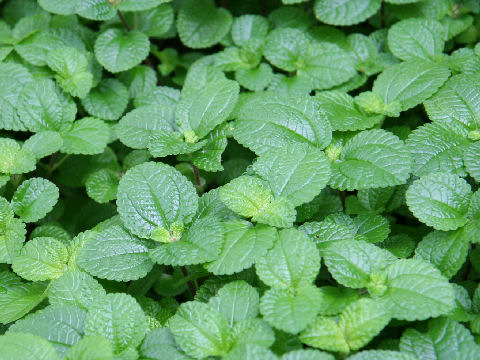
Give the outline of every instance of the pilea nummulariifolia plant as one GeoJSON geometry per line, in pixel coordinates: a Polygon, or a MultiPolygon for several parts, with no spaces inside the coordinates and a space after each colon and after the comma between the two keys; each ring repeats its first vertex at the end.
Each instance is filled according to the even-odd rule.
{"type": "Polygon", "coordinates": [[[480,1],[474,0],[6,0],[0,2],[0,360],[178,360],[182,359],[271,360],[480,360],[480,182],[480,1]]]}

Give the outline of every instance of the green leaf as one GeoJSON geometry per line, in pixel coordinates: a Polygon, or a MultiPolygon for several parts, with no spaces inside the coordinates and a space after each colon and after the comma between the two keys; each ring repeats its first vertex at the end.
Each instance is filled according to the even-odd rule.
{"type": "Polygon", "coordinates": [[[238,84],[234,81],[225,79],[216,79],[207,83],[200,93],[187,92],[183,92],[177,105],[176,110],[176,120],[185,136],[187,142],[191,142],[187,137],[187,132],[193,131],[193,135],[201,139],[204,137],[217,126],[224,122],[230,114],[238,100],[239,88],[238,84]]]}
{"type": "Polygon", "coordinates": [[[73,47],[64,47],[54,49],[48,53],[47,62],[48,66],[57,74],[55,78],[62,89],[72,95],[81,98],[85,97],[93,86],[93,74],[88,71],[88,60],[84,53],[73,47]]]}
{"type": "Polygon", "coordinates": [[[109,29],[99,35],[95,42],[95,55],[99,63],[110,72],[115,73],[128,70],[141,63],[149,55],[150,43],[148,37],[140,31],[132,31],[125,34],[122,30],[114,29],[109,29]]]}
{"type": "Polygon", "coordinates": [[[25,181],[18,187],[13,196],[12,201],[12,205],[15,212],[24,222],[35,222],[44,217],[47,213],[51,211],[58,200],[59,196],[59,191],[56,185],[46,179],[40,178],[32,178],[25,181]]]}
{"type": "Polygon", "coordinates": [[[419,58],[427,60],[435,60],[440,57],[443,51],[445,35],[443,27],[441,23],[435,20],[419,18],[412,18],[397,22],[388,30],[388,47],[393,54],[400,59],[406,61],[412,59],[419,58]]]}
{"type": "Polygon", "coordinates": [[[240,47],[245,46],[253,42],[258,42],[262,43],[266,39],[269,29],[268,19],[258,15],[243,15],[234,19],[231,30],[231,34],[234,44],[240,47]]]}
{"type": "Polygon", "coordinates": [[[466,137],[467,133],[462,127],[455,123],[439,122],[428,123],[416,129],[411,133],[406,141],[406,144],[413,156],[413,174],[417,176],[422,176],[433,172],[452,173],[461,176],[466,175],[462,159],[463,156],[467,157],[469,146],[466,137]]]}
{"type": "Polygon", "coordinates": [[[161,360],[165,357],[174,360],[187,360],[191,357],[186,356],[175,342],[173,336],[168,328],[157,328],[147,333],[147,334],[140,348],[140,353],[142,357],[154,360],[161,360]]]}
{"type": "Polygon", "coordinates": [[[108,3],[103,0],[84,0],[77,3],[76,13],[82,17],[93,20],[107,20],[113,18],[116,14],[115,8],[108,3]]]}
{"type": "Polygon", "coordinates": [[[14,218],[13,213],[5,219],[1,221],[0,230],[0,263],[4,263],[11,264],[14,258],[19,255],[25,241],[26,230],[26,226],[20,219],[14,218]]]}
{"type": "Polygon", "coordinates": [[[431,173],[414,182],[407,191],[406,196],[406,202],[411,212],[421,221],[428,225],[433,227],[438,230],[454,230],[466,224],[467,220],[466,216],[468,209],[472,193],[470,185],[463,179],[454,174],[440,173],[431,173]]]}
{"type": "Polygon", "coordinates": [[[221,250],[221,246],[223,238],[223,230],[222,225],[218,219],[212,216],[203,218],[196,221],[178,238],[173,239],[168,243],[159,245],[150,251],[150,255],[153,260],[159,264],[172,265],[193,265],[212,261],[217,258],[221,250]]]}
{"type": "Polygon", "coordinates": [[[288,96],[270,92],[262,92],[251,96],[240,108],[235,122],[233,135],[238,142],[249,148],[257,154],[262,154],[268,150],[281,148],[288,144],[295,143],[306,143],[322,149],[326,147],[331,141],[331,127],[328,121],[322,114],[315,99],[309,96],[288,96]]]}
{"type": "MultiPolygon", "coordinates": [[[[201,149],[209,143],[207,139],[194,143],[185,142],[180,132],[158,131],[149,136],[148,147],[150,154],[154,157],[165,157],[169,155],[174,155],[190,153],[194,153],[201,149]]],[[[197,156],[197,161],[201,163],[205,162],[206,157],[197,156]]],[[[210,143],[210,145],[216,146],[214,144],[210,143]]]]}
{"type": "Polygon", "coordinates": [[[401,351],[414,357],[439,360],[456,359],[470,358],[467,354],[474,348],[477,354],[480,348],[479,348],[470,332],[462,325],[454,321],[447,318],[443,317],[429,320],[427,332],[421,332],[414,329],[407,329],[403,334],[400,341],[400,349],[401,351]]]}
{"type": "Polygon", "coordinates": [[[231,348],[235,348],[242,344],[256,344],[262,346],[269,347],[273,344],[275,340],[275,336],[274,332],[270,327],[265,321],[258,318],[248,318],[244,320],[239,322],[234,325],[232,329],[234,341],[231,348]]]}
{"type": "Polygon", "coordinates": [[[346,142],[345,146],[341,150],[340,159],[335,161],[331,164],[332,170],[332,175],[330,181],[330,185],[335,188],[342,190],[365,189],[369,188],[386,187],[405,183],[410,175],[412,161],[409,151],[401,140],[391,133],[381,129],[362,131],[346,142]]]}
{"type": "Polygon", "coordinates": [[[129,24],[135,24],[135,17],[137,20],[137,29],[139,30],[149,37],[165,37],[174,25],[175,15],[174,9],[168,4],[162,4],[153,9],[142,11],[132,12],[124,14],[129,24]]]}
{"type": "Polygon", "coordinates": [[[46,297],[46,292],[47,284],[39,282],[35,283],[31,282],[27,283],[22,281],[20,277],[11,272],[4,270],[0,272],[0,323],[4,324],[8,324],[22,317],[29,312],[41,302],[46,297]]]}
{"type": "Polygon", "coordinates": [[[94,335],[92,336],[85,336],[80,340],[73,346],[71,348],[67,355],[66,360],[102,360],[111,359],[113,356],[112,348],[109,341],[103,336],[94,335]]]}
{"type": "Polygon", "coordinates": [[[155,230],[161,227],[168,229],[174,222],[188,222],[194,215],[198,207],[198,196],[192,183],[177,170],[166,164],[148,162],[129,169],[122,178],[119,185],[117,200],[118,211],[126,227],[135,234],[141,237],[149,238],[155,230]]]}
{"type": "Polygon", "coordinates": [[[146,323],[145,316],[140,306],[132,296],[122,293],[116,294],[109,294],[97,300],[95,304],[90,308],[85,319],[84,329],[85,335],[101,335],[109,339],[113,347],[113,351],[117,353],[122,351],[129,347],[137,347],[142,341],[146,332],[146,323]]]}
{"type": "Polygon", "coordinates": [[[74,120],[76,111],[76,105],[68,98],[57,90],[54,82],[47,79],[41,79],[30,83],[24,87],[19,96],[17,109],[20,120],[24,128],[34,132],[38,132],[46,130],[50,130],[62,132],[68,129],[71,125],[70,123],[74,120]]]}
{"type": "Polygon", "coordinates": [[[177,344],[189,355],[196,358],[201,358],[211,356],[223,356],[228,352],[232,340],[228,324],[221,314],[206,304],[195,301],[183,303],[178,309],[176,313],[169,321],[169,326],[177,344]]]}
{"type": "Polygon", "coordinates": [[[63,136],[63,144],[61,148],[61,152],[69,154],[78,154],[91,155],[103,153],[110,139],[111,135],[109,126],[101,120],[91,117],[88,117],[75,121],[72,128],[63,136]]]}
{"type": "Polygon", "coordinates": [[[269,65],[265,63],[261,63],[258,68],[254,69],[240,69],[235,72],[235,78],[240,85],[249,90],[254,91],[263,91],[271,82],[274,76],[273,70],[269,65]]]}
{"type": "Polygon", "coordinates": [[[192,163],[200,169],[203,170],[213,172],[224,170],[222,163],[222,156],[228,144],[225,127],[229,125],[227,124],[224,126],[222,125],[218,127],[211,132],[208,137],[205,146],[201,150],[197,151],[192,154],[192,163]]]}
{"type": "Polygon", "coordinates": [[[274,246],[265,256],[257,261],[256,266],[256,272],[260,279],[266,284],[272,287],[288,289],[289,288],[301,288],[311,284],[315,279],[318,273],[320,266],[320,255],[313,242],[305,235],[301,231],[294,229],[286,229],[279,232],[279,237],[274,246]]]}
{"type": "Polygon", "coordinates": [[[7,360],[21,359],[24,360],[57,360],[59,358],[52,344],[38,336],[26,333],[8,333],[0,337],[0,347],[2,350],[2,357],[7,360]]]}
{"type": "Polygon", "coordinates": [[[415,360],[418,358],[402,352],[385,350],[369,350],[367,351],[363,351],[355,354],[355,355],[348,357],[348,360],[415,360]]]}
{"type": "Polygon", "coordinates": [[[123,281],[135,280],[144,277],[152,268],[153,264],[150,259],[148,254],[151,244],[132,235],[120,226],[113,226],[104,230],[97,232],[86,240],[80,251],[77,261],[79,266],[94,276],[110,280],[123,281]]]}
{"type": "Polygon", "coordinates": [[[402,63],[390,66],[378,76],[373,85],[373,92],[379,95],[384,104],[389,105],[398,103],[402,111],[407,110],[419,104],[431,96],[443,85],[450,75],[450,70],[444,65],[438,63],[434,63],[418,59],[414,59],[402,63]]]}
{"type": "Polygon", "coordinates": [[[52,343],[60,356],[64,357],[72,346],[82,338],[83,334],[83,326],[86,314],[85,310],[74,306],[58,305],[50,305],[44,309],[31,314],[23,319],[18,321],[9,328],[9,333],[29,333],[40,337],[52,343]]]}
{"type": "Polygon", "coordinates": [[[26,148],[21,148],[19,144],[15,140],[7,138],[0,138],[0,173],[9,174],[17,174],[26,173],[34,170],[36,165],[36,161],[34,153],[26,148]]]}
{"type": "Polygon", "coordinates": [[[122,0],[118,5],[118,9],[124,11],[136,11],[149,10],[154,8],[163,3],[171,1],[169,0],[122,0]]]}
{"type": "Polygon", "coordinates": [[[79,1],[77,0],[66,2],[59,0],[39,0],[38,2],[41,7],[45,10],[51,13],[62,15],[71,15],[75,13],[79,1]]]}
{"type": "Polygon", "coordinates": [[[293,205],[297,206],[310,201],[325,187],[329,179],[330,173],[330,168],[328,160],[324,153],[317,149],[306,144],[290,144],[281,149],[267,151],[260,156],[253,165],[253,170],[263,179],[267,182],[275,197],[282,196],[289,200],[293,205]]]}
{"type": "Polygon", "coordinates": [[[380,8],[381,4],[381,0],[316,0],[314,6],[315,16],[322,22],[333,25],[353,25],[364,21],[377,12],[380,8]]]}
{"type": "Polygon", "coordinates": [[[212,0],[188,0],[183,4],[178,13],[177,28],[182,43],[188,47],[196,49],[210,47],[221,41],[224,36],[228,33],[232,24],[232,17],[228,10],[221,8],[216,8],[212,0]]]}
{"type": "Polygon", "coordinates": [[[279,227],[283,227],[287,228],[291,227],[296,218],[296,212],[293,204],[287,199],[283,197],[279,197],[272,201],[256,215],[252,217],[252,221],[272,226],[279,227]]]}
{"type": "Polygon", "coordinates": [[[477,156],[480,150],[480,143],[477,142],[469,144],[463,148],[463,159],[465,167],[471,177],[472,176],[478,182],[480,179],[480,163],[477,156]]]}
{"type": "Polygon", "coordinates": [[[123,144],[134,149],[144,149],[156,143],[155,137],[170,137],[169,134],[175,132],[177,128],[174,119],[174,111],[171,106],[151,105],[147,105],[133,110],[128,113],[119,121],[118,125],[114,130],[123,144]]]}
{"type": "Polygon", "coordinates": [[[108,169],[101,169],[90,174],[86,181],[85,185],[88,196],[94,200],[99,203],[107,203],[112,200],[116,199],[117,193],[118,188],[119,178],[117,173],[108,169]]]}
{"type": "Polygon", "coordinates": [[[480,80],[478,77],[461,74],[451,77],[437,93],[425,102],[425,108],[430,119],[435,122],[441,121],[442,122],[455,123],[463,127],[468,131],[472,131],[477,130],[480,126],[479,113],[480,115],[480,101],[476,96],[476,89],[480,84],[480,80]]]}
{"type": "Polygon", "coordinates": [[[297,350],[291,351],[285,354],[281,357],[281,360],[334,360],[334,359],[333,355],[323,352],[311,349],[301,349],[297,350]]]}
{"type": "Polygon", "coordinates": [[[421,242],[417,246],[415,250],[415,256],[431,263],[437,267],[447,278],[450,278],[458,272],[467,259],[468,252],[470,247],[469,242],[469,238],[464,236],[464,231],[460,230],[458,231],[452,231],[448,232],[434,231],[425,236],[421,242]]]}
{"type": "Polygon", "coordinates": [[[370,128],[382,121],[383,117],[380,115],[376,115],[370,116],[361,108],[355,104],[353,97],[346,93],[338,91],[327,91],[318,93],[315,97],[319,102],[321,107],[332,126],[332,130],[337,131],[351,131],[362,130],[370,128]]]}
{"type": "Polygon", "coordinates": [[[63,139],[59,133],[52,131],[42,131],[38,133],[33,135],[28,139],[27,139],[23,145],[23,148],[33,153],[37,159],[40,159],[50,155],[58,151],[61,147],[63,143],[63,139]]]}
{"type": "Polygon", "coordinates": [[[220,198],[225,205],[230,209],[243,216],[248,217],[252,217],[258,214],[272,202],[273,198],[271,192],[259,178],[245,175],[234,179],[220,189],[220,198]]]}
{"type": "Polygon", "coordinates": [[[374,300],[366,298],[362,298],[352,303],[346,307],[338,317],[338,324],[333,318],[319,317],[300,335],[300,340],[304,343],[311,346],[330,351],[348,352],[359,349],[370,342],[372,338],[378,334],[389,322],[391,318],[390,313],[379,303],[374,300]]]}
{"type": "Polygon", "coordinates": [[[330,286],[319,287],[320,293],[319,306],[321,315],[336,315],[340,313],[350,304],[356,301],[360,297],[357,291],[352,289],[340,287],[330,286]]]}
{"type": "Polygon", "coordinates": [[[81,98],[82,105],[91,116],[106,120],[116,120],[120,118],[127,106],[129,98],[129,94],[127,88],[119,81],[115,79],[104,79],[82,99],[81,98]]]}
{"type": "Polygon", "coordinates": [[[48,291],[48,300],[53,305],[67,305],[78,306],[84,309],[89,309],[99,299],[106,295],[106,293],[102,286],[92,277],[83,271],[73,270],[66,273],[59,278],[52,281],[50,284],[48,291]]]}
{"type": "Polygon", "coordinates": [[[254,227],[251,223],[243,220],[232,220],[224,223],[223,222],[224,234],[223,246],[217,259],[206,266],[207,270],[217,275],[230,275],[248,268],[266,254],[267,250],[271,248],[278,235],[274,228],[260,224],[254,227]]]}
{"type": "Polygon", "coordinates": [[[375,286],[374,282],[377,274],[381,274],[386,267],[396,261],[396,257],[386,250],[381,249],[374,245],[361,240],[340,240],[329,244],[322,252],[324,262],[334,279],[339,283],[345,286],[353,288],[363,288],[370,285],[375,286]]]}
{"type": "Polygon", "coordinates": [[[425,261],[414,259],[401,259],[389,266],[386,270],[386,280],[387,290],[381,300],[384,306],[391,311],[393,317],[400,320],[421,320],[445,314],[454,308],[455,300],[455,293],[453,287],[443,275],[432,265],[425,261]]]}
{"type": "Polygon", "coordinates": [[[67,270],[67,263],[69,256],[67,249],[64,244],[54,238],[44,237],[37,237],[26,243],[18,256],[13,259],[12,268],[17,274],[28,280],[35,281],[40,281],[59,278],[67,270]]]}
{"type": "Polygon", "coordinates": [[[273,288],[265,292],[261,299],[260,311],[263,316],[264,320],[277,329],[293,334],[295,334],[305,329],[309,324],[313,322],[319,310],[318,303],[319,293],[316,287],[309,285],[295,290],[283,288],[273,288]]]}
{"type": "Polygon", "coordinates": [[[268,36],[265,47],[264,54],[270,63],[279,68],[285,71],[295,71],[298,67],[297,61],[301,61],[301,57],[308,47],[310,43],[310,39],[306,33],[298,29],[290,28],[280,28],[272,31],[268,36]]]}
{"type": "Polygon", "coordinates": [[[222,314],[228,322],[231,328],[236,323],[250,318],[254,318],[258,315],[259,309],[259,295],[257,290],[243,280],[231,282],[221,288],[216,295],[209,300],[209,306],[210,306],[222,314]]]}

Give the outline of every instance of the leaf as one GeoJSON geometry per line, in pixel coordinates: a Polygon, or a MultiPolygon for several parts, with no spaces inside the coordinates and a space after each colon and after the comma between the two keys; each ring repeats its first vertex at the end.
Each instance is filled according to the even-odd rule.
{"type": "Polygon", "coordinates": [[[170,1],[168,0],[124,0],[118,4],[118,9],[124,11],[136,11],[149,10],[154,8],[161,4],[170,1]]]}
{"type": "Polygon", "coordinates": [[[192,183],[177,170],[167,165],[160,163],[147,162],[129,169],[121,179],[118,190],[117,203],[118,211],[126,227],[135,234],[148,239],[158,227],[169,228],[173,222],[186,222],[193,217],[198,207],[198,196],[192,183]]]}
{"type": "Polygon", "coordinates": [[[115,29],[108,29],[99,35],[95,42],[94,50],[96,58],[101,65],[110,72],[115,73],[128,70],[141,63],[149,55],[150,43],[147,36],[141,32],[136,30],[125,33],[121,30],[115,29]]]}
{"type": "Polygon", "coordinates": [[[331,351],[347,352],[359,349],[370,342],[372,338],[378,334],[389,322],[391,318],[390,313],[379,303],[374,300],[366,298],[362,298],[352,303],[345,308],[339,316],[337,325],[331,318],[320,317],[300,335],[301,341],[308,345],[331,351]]]}
{"type": "Polygon", "coordinates": [[[477,155],[479,151],[480,144],[476,142],[475,143],[471,143],[467,145],[463,148],[463,160],[465,167],[471,177],[478,181],[480,180],[480,164],[478,160],[477,155]]]}
{"type": "Polygon", "coordinates": [[[176,120],[185,136],[187,142],[193,142],[188,139],[186,132],[194,132],[193,136],[200,139],[204,137],[217,126],[225,121],[233,109],[238,99],[239,87],[237,83],[231,80],[225,78],[215,80],[207,83],[200,93],[183,92],[176,108],[176,120]]]}
{"type": "Polygon", "coordinates": [[[88,117],[75,121],[72,128],[63,136],[63,144],[61,148],[61,152],[69,154],[78,154],[91,155],[103,153],[111,136],[110,129],[106,123],[98,119],[90,117],[88,117]]]}
{"type": "Polygon", "coordinates": [[[3,263],[11,264],[14,258],[19,255],[25,241],[26,229],[25,225],[20,219],[14,218],[12,213],[7,219],[3,220],[0,226],[0,262],[3,263]]]}
{"type": "Polygon", "coordinates": [[[118,281],[126,281],[135,280],[144,277],[152,268],[153,264],[150,259],[148,254],[151,244],[132,235],[123,228],[119,226],[113,226],[104,230],[96,232],[93,236],[89,237],[84,244],[81,249],[77,259],[78,265],[92,275],[101,278],[118,281]]]}
{"type": "Polygon", "coordinates": [[[278,197],[271,202],[256,215],[252,219],[253,221],[264,224],[277,227],[284,227],[286,228],[291,227],[296,218],[296,212],[293,204],[287,199],[283,197],[278,197]]]}
{"type": "Polygon", "coordinates": [[[118,174],[114,172],[107,169],[102,169],[97,171],[90,174],[85,184],[86,189],[88,196],[94,200],[99,203],[107,203],[112,200],[116,199],[119,179],[118,178],[118,174]]]}
{"type": "Polygon", "coordinates": [[[443,51],[445,38],[444,29],[441,23],[435,20],[418,18],[412,18],[397,22],[388,30],[388,47],[393,54],[400,59],[406,61],[412,59],[419,58],[427,60],[435,60],[440,57],[443,51]]]}
{"type": "Polygon", "coordinates": [[[146,323],[145,316],[139,304],[129,295],[120,293],[118,294],[108,294],[104,297],[100,298],[89,310],[85,319],[84,331],[86,335],[101,335],[109,339],[113,347],[113,351],[117,353],[129,347],[137,347],[142,341],[146,332],[146,323]]]}
{"type": "Polygon", "coordinates": [[[435,317],[446,313],[454,308],[455,294],[452,286],[448,281],[434,266],[424,261],[415,259],[401,259],[389,266],[386,270],[386,280],[387,290],[381,299],[384,306],[391,311],[393,318],[410,321],[417,320],[423,320],[431,317],[435,317]]]}
{"type": "Polygon", "coordinates": [[[266,254],[267,250],[271,248],[276,239],[277,233],[274,228],[265,225],[259,224],[254,227],[251,223],[243,220],[233,220],[223,223],[224,233],[224,241],[219,255],[216,260],[206,265],[207,270],[217,275],[230,275],[248,268],[266,254]]]}
{"type": "Polygon", "coordinates": [[[93,74],[88,71],[88,60],[84,53],[73,47],[63,47],[54,49],[48,53],[47,63],[50,68],[58,74],[54,77],[62,89],[72,95],[81,98],[85,97],[93,86],[93,74]]]}
{"type": "Polygon", "coordinates": [[[260,213],[260,211],[270,204],[273,199],[271,192],[264,184],[261,180],[256,177],[244,175],[234,179],[229,183],[223,186],[220,190],[220,198],[225,205],[230,209],[243,216],[248,217],[252,217],[260,213]]]}
{"type": "Polygon", "coordinates": [[[301,349],[297,350],[291,351],[285,354],[281,357],[281,360],[293,360],[297,359],[306,360],[332,360],[334,359],[333,355],[323,352],[311,349],[301,349]]]}
{"type": "Polygon", "coordinates": [[[0,279],[1,285],[0,290],[0,323],[4,324],[8,324],[22,317],[29,312],[41,302],[46,297],[46,292],[47,284],[39,282],[35,283],[31,282],[27,283],[22,281],[20,277],[9,271],[4,270],[0,272],[0,279]]]}
{"type": "MultiPolygon", "coordinates": [[[[258,318],[248,318],[244,320],[239,322],[234,325],[232,329],[234,341],[231,348],[236,348],[243,344],[254,344],[262,346],[269,347],[273,344],[275,340],[275,336],[274,332],[270,327],[265,321],[258,318]]],[[[258,305],[257,308],[258,311],[258,305]]]]}
{"type": "Polygon", "coordinates": [[[287,229],[279,232],[279,237],[274,246],[265,256],[257,261],[256,266],[256,272],[260,279],[266,284],[272,287],[288,289],[289,288],[301,288],[311,284],[315,279],[318,273],[320,266],[320,256],[313,242],[305,235],[301,232],[295,229],[287,229]]]}
{"type": "Polygon", "coordinates": [[[50,130],[62,132],[70,127],[70,123],[75,119],[76,107],[74,103],[68,103],[72,101],[57,92],[54,81],[46,79],[41,79],[30,83],[24,87],[19,96],[17,109],[20,120],[24,128],[34,132],[38,132],[46,130],[50,130]]]}
{"type": "Polygon", "coordinates": [[[74,306],[50,305],[44,309],[31,314],[23,319],[18,321],[9,328],[9,333],[29,333],[40,337],[52,343],[60,356],[64,357],[72,346],[82,338],[83,334],[83,326],[86,314],[86,311],[74,306]]]}
{"type": "Polygon", "coordinates": [[[385,105],[392,104],[398,102],[403,112],[419,104],[431,96],[443,85],[450,75],[449,69],[444,65],[425,61],[420,59],[416,59],[391,66],[380,74],[375,81],[373,87],[373,92],[379,95],[385,105]]]}
{"type": "Polygon", "coordinates": [[[211,356],[224,356],[228,351],[232,340],[227,322],[221,314],[206,304],[195,301],[183,303],[178,309],[176,313],[169,321],[169,326],[177,344],[189,355],[196,358],[201,358],[211,356]]]}
{"type": "Polygon", "coordinates": [[[381,4],[381,0],[337,0],[333,1],[325,0],[316,0],[314,6],[315,16],[322,22],[333,25],[353,25],[362,22],[377,12],[380,8],[381,4]]]}
{"type": "Polygon", "coordinates": [[[322,115],[317,103],[311,96],[287,96],[269,92],[257,93],[241,105],[235,122],[233,134],[236,140],[259,155],[271,149],[277,149],[291,143],[306,143],[322,149],[326,147],[331,141],[331,127],[328,121],[322,115]]]}
{"type": "Polygon", "coordinates": [[[261,16],[257,15],[243,15],[239,17],[236,17],[233,21],[231,32],[232,39],[235,45],[240,47],[245,46],[255,41],[263,42],[267,36],[269,29],[269,25],[267,19],[261,16]]]}
{"type": "Polygon", "coordinates": [[[466,181],[456,175],[444,173],[431,173],[414,182],[407,191],[406,196],[406,202],[411,212],[421,221],[428,225],[433,227],[438,230],[454,230],[466,224],[467,220],[465,216],[467,213],[472,193],[470,186],[466,181]]]}
{"type": "Polygon", "coordinates": [[[66,273],[59,278],[52,281],[48,290],[48,299],[51,305],[68,305],[80,307],[84,309],[88,309],[93,306],[96,301],[106,295],[106,293],[102,286],[92,277],[83,271],[73,270],[66,273]]]}
{"type": "Polygon", "coordinates": [[[413,360],[417,359],[417,358],[402,352],[386,350],[367,350],[369,351],[364,351],[357,353],[354,355],[349,357],[348,360],[413,360]]]}
{"type": "Polygon", "coordinates": [[[357,291],[352,289],[340,287],[330,286],[319,287],[320,293],[319,306],[321,315],[336,315],[340,313],[350,304],[356,301],[360,297],[357,291]]]}
{"type": "Polygon", "coordinates": [[[227,147],[228,143],[226,132],[227,131],[223,125],[221,125],[212,131],[208,137],[207,142],[201,150],[197,151],[192,154],[192,163],[200,169],[211,172],[220,171],[224,169],[222,165],[222,155],[227,147]]]}
{"type": "Polygon", "coordinates": [[[448,278],[450,278],[456,274],[464,263],[466,261],[470,245],[469,244],[469,239],[463,236],[463,232],[461,231],[452,231],[448,232],[434,231],[425,236],[421,242],[417,246],[415,250],[415,257],[428,261],[434,265],[448,278]]]}
{"type": "Polygon", "coordinates": [[[254,318],[258,315],[259,309],[259,295],[256,289],[244,281],[240,280],[231,282],[221,288],[216,295],[209,300],[209,306],[210,306],[222,314],[228,322],[231,328],[236,323],[250,318],[254,318]]]}
{"type": "Polygon", "coordinates": [[[435,122],[442,121],[440,122],[456,123],[469,131],[477,130],[480,125],[480,101],[476,96],[476,88],[480,85],[480,80],[476,77],[461,74],[451,77],[437,93],[425,102],[425,108],[430,119],[435,122]]]}
{"type": "Polygon", "coordinates": [[[175,342],[173,336],[168,328],[157,328],[147,333],[147,334],[140,348],[140,353],[142,357],[154,360],[160,360],[164,357],[174,360],[185,360],[189,359],[175,342]]]}
{"type": "Polygon", "coordinates": [[[67,249],[61,242],[53,238],[45,237],[37,237],[26,243],[18,256],[13,259],[12,268],[17,274],[30,281],[40,281],[59,278],[67,270],[67,263],[69,256],[67,249]]]}
{"type": "Polygon", "coordinates": [[[73,1],[66,3],[60,0],[39,0],[38,2],[41,7],[45,10],[51,13],[62,15],[70,15],[75,14],[78,2],[79,1],[73,1]]]}
{"type": "Polygon", "coordinates": [[[150,251],[150,255],[153,260],[159,264],[170,265],[192,265],[214,261],[218,256],[221,250],[221,246],[223,239],[223,230],[221,222],[216,217],[212,216],[200,219],[196,221],[177,239],[165,244],[161,244],[150,251]]]}
{"type": "Polygon", "coordinates": [[[329,179],[330,171],[329,163],[325,155],[317,149],[305,144],[292,144],[278,150],[271,150],[264,153],[259,157],[253,165],[253,170],[263,179],[267,182],[275,197],[283,196],[290,201],[293,205],[297,206],[310,201],[325,187],[329,179]]]}
{"type": "MultiPolygon", "coordinates": [[[[194,143],[185,142],[180,132],[157,131],[150,135],[148,143],[148,150],[153,157],[165,157],[169,155],[174,155],[190,153],[194,153],[200,150],[208,144],[208,140],[207,139],[194,143]]],[[[205,159],[203,158],[198,161],[201,162],[205,159]]]]}
{"type": "Polygon", "coordinates": [[[427,332],[421,332],[414,329],[407,329],[403,334],[400,340],[400,349],[401,351],[414,357],[421,357],[427,359],[460,359],[468,357],[469,348],[473,348],[479,350],[478,346],[475,342],[473,337],[463,325],[444,317],[429,320],[427,332]]]}
{"type": "Polygon", "coordinates": [[[405,183],[410,174],[411,168],[411,157],[408,150],[400,139],[391,133],[380,129],[368,130],[359,133],[350,139],[341,150],[340,160],[335,161],[331,164],[332,174],[330,181],[330,185],[335,188],[342,190],[365,189],[369,188],[386,187],[405,183]]]}
{"type": "Polygon", "coordinates": [[[38,336],[26,333],[10,333],[0,336],[0,346],[2,349],[2,356],[6,359],[38,360],[57,360],[59,358],[52,344],[38,336]]]}
{"type": "Polygon", "coordinates": [[[63,139],[59,133],[52,131],[42,131],[35,134],[25,141],[22,147],[27,150],[34,154],[37,159],[40,159],[50,155],[58,151],[61,147],[63,143],[63,139]]]}
{"type": "Polygon", "coordinates": [[[36,163],[35,155],[31,151],[26,148],[21,148],[19,144],[15,140],[7,138],[0,138],[0,173],[11,174],[17,174],[26,173],[31,171],[35,169],[36,163]]]}
{"type": "Polygon", "coordinates": [[[434,172],[449,172],[461,176],[465,176],[462,158],[468,149],[468,141],[466,138],[466,133],[463,128],[454,123],[434,122],[428,123],[416,129],[411,133],[406,141],[407,146],[412,154],[413,160],[413,174],[417,176],[422,176],[434,172]]]}
{"type": "Polygon", "coordinates": [[[353,288],[366,288],[378,273],[382,273],[385,268],[396,261],[396,258],[386,250],[381,249],[374,245],[361,240],[340,240],[329,244],[322,252],[324,262],[329,271],[336,281],[345,286],[353,288]]]}
{"type": "Polygon", "coordinates": [[[12,205],[15,212],[24,222],[35,222],[44,217],[47,213],[51,211],[58,200],[59,196],[59,191],[56,185],[48,180],[41,178],[32,178],[25,181],[18,187],[13,196],[12,201],[12,205]]]}
{"type": "Polygon", "coordinates": [[[310,44],[310,40],[307,34],[300,30],[292,28],[280,28],[272,31],[268,36],[265,47],[264,55],[268,60],[271,63],[275,66],[285,71],[295,71],[298,67],[297,63],[310,44]]]}
{"type": "Polygon", "coordinates": [[[244,343],[230,351],[223,359],[228,360],[250,360],[257,359],[274,360],[279,359],[272,351],[265,347],[255,344],[244,343]]]}
{"type": "Polygon", "coordinates": [[[240,69],[235,72],[235,79],[240,85],[249,90],[254,91],[263,91],[271,82],[274,76],[272,68],[266,63],[261,63],[258,68],[254,69],[240,69]]]}
{"type": "Polygon", "coordinates": [[[127,106],[129,98],[129,94],[127,88],[119,81],[115,79],[104,79],[83,98],[81,99],[82,105],[88,113],[90,115],[105,120],[118,120],[124,112],[127,106]]]}
{"type": "Polygon", "coordinates": [[[112,347],[109,342],[106,338],[102,336],[85,336],[74,345],[70,350],[67,355],[66,360],[100,360],[109,359],[113,357],[112,347]]]}
{"type": "Polygon", "coordinates": [[[143,106],[128,113],[120,120],[115,130],[121,142],[127,146],[136,149],[145,149],[152,145],[152,136],[166,136],[170,133],[176,131],[176,126],[174,122],[174,113],[173,108],[169,106],[153,105],[143,106]]]}
{"type": "Polygon", "coordinates": [[[82,17],[93,20],[107,20],[113,18],[116,14],[115,8],[110,5],[111,4],[102,0],[84,0],[77,3],[76,13],[82,17]]]}
{"type": "Polygon", "coordinates": [[[379,115],[370,116],[361,108],[355,104],[353,97],[346,93],[338,91],[326,91],[318,93],[315,97],[319,102],[327,117],[332,126],[332,130],[337,131],[349,131],[364,130],[372,127],[382,121],[383,117],[379,115]]]}
{"type": "Polygon", "coordinates": [[[177,26],[179,36],[183,44],[191,48],[197,49],[210,47],[221,41],[224,36],[229,32],[232,22],[232,17],[228,10],[221,8],[216,8],[212,0],[187,0],[181,7],[178,15],[177,26]]]}
{"type": "Polygon", "coordinates": [[[305,329],[315,318],[319,310],[317,303],[319,293],[316,287],[310,285],[298,289],[294,291],[284,288],[273,288],[265,292],[261,299],[260,307],[260,311],[263,316],[264,320],[277,329],[293,334],[295,334],[305,329]]]}

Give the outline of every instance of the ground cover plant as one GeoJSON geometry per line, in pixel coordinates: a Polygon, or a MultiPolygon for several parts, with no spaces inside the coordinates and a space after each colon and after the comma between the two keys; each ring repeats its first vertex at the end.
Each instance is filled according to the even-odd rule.
{"type": "Polygon", "coordinates": [[[133,0],[0,0],[0,359],[47,360],[167,359],[286,360],[471,360],[480,358],[480,108],[480,2],[473,0],[133,0]]]}

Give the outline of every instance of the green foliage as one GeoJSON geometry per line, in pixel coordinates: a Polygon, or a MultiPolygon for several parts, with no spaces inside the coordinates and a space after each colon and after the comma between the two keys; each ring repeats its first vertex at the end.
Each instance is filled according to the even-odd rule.
{"type": "Polygon", "coordinates": [[[480,104],[480,7],[475,0],[311,0],[241,1],[205,0],[0,0],[0,358],[35,360],[171,360],[211,359],[242,360],[364,360],[477,359],[480,352],[480,104]]]}

